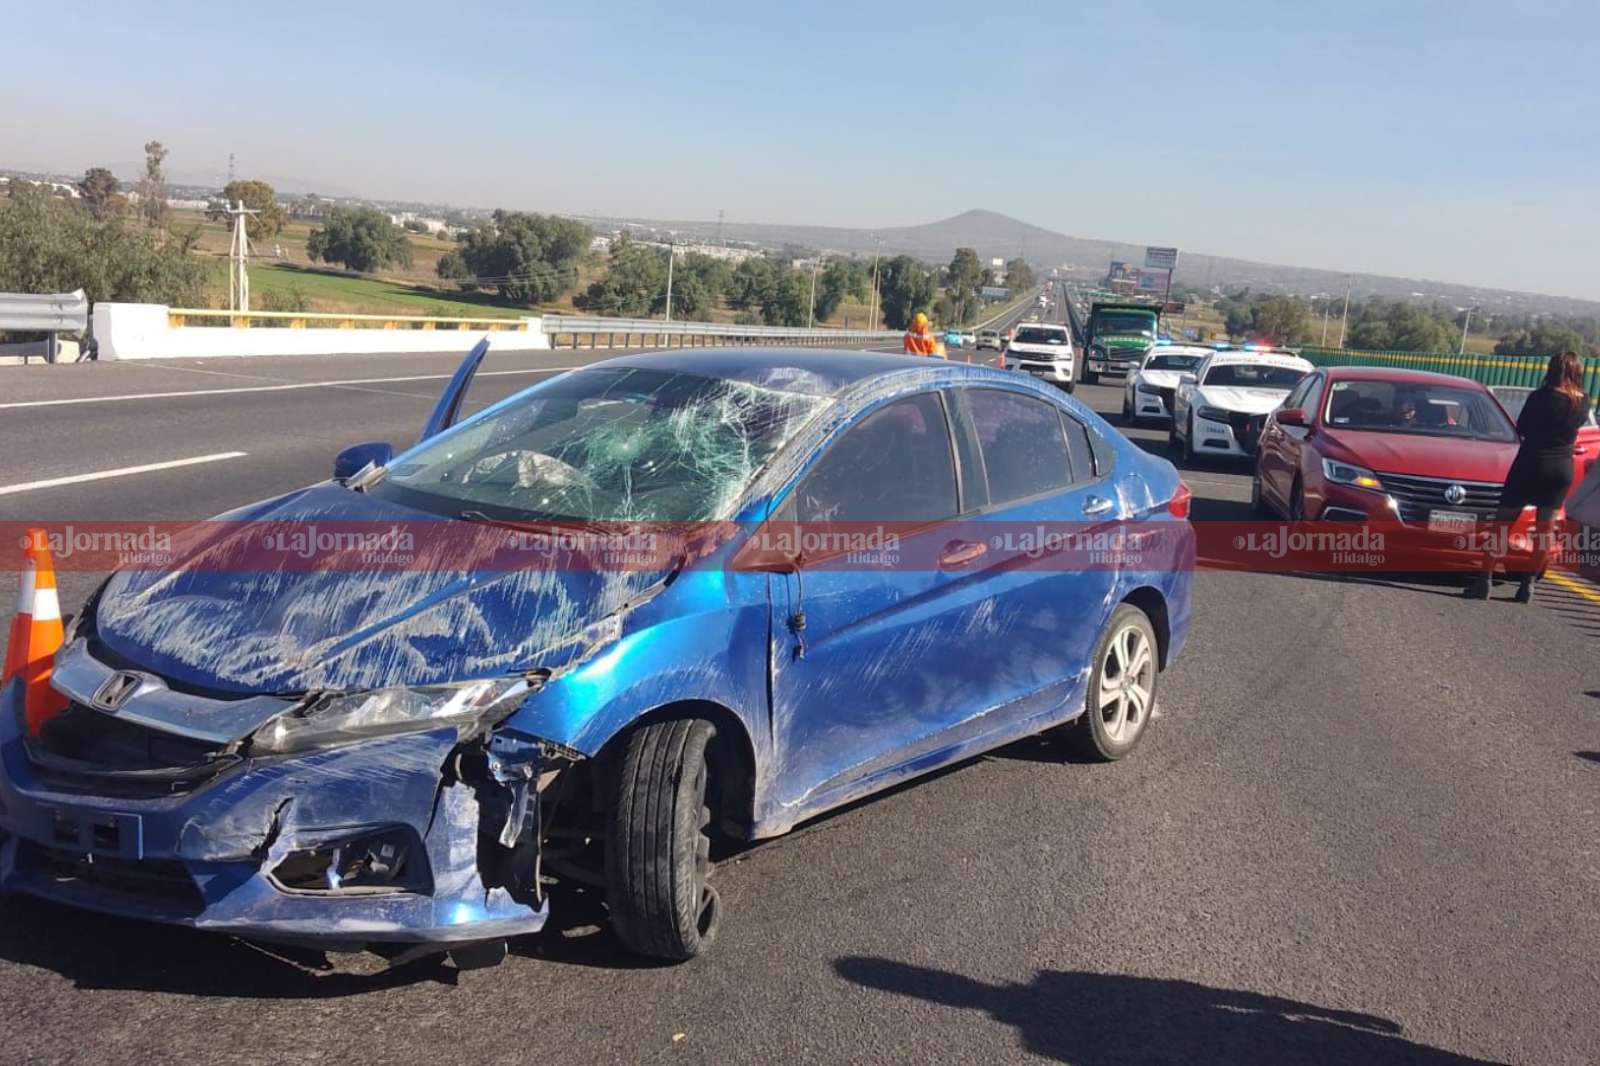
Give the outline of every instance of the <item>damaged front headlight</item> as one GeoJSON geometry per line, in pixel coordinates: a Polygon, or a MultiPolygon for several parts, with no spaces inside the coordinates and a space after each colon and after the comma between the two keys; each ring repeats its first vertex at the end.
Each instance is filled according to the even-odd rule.
{"type": "Polygon", "coordinates": [[[512,677],[443,685],[388,688],[362,692],[319,695],[265,723],[250,739],[250,752],[259,755],[287,754],[385,736],[453,726],[461,731],[508,716],[537,686],[524,677],[512,677]]]}

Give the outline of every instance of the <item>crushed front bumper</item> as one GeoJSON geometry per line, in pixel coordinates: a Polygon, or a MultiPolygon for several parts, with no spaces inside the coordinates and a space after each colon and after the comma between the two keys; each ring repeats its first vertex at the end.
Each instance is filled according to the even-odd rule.
{"type": "Polygon", "coordinates": [[[464,770],[454,729],[391,737],[289,757],[241,760],[187,792],[160,796],[136,788],[117,795],[99,794],[34,763],[23,735],[22,686],[14,681],[0,691],[0,888],[91,910],[275,942],[345,949],[377,944],[465,944],[537,932],[549,913],[532,874],[537,832],[513,849],[500,843],[514,799],[492,774],[464,770]],[[340,884],[337,857],[328,865],[336,874],[317,881],[318,858],[378,839],[409,850],[402,861],[388,853],[406,872],[389,883],[340,884]]]}

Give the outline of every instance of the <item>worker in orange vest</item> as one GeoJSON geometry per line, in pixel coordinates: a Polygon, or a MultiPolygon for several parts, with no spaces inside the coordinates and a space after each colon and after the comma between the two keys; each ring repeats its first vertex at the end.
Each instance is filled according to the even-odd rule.
{"type": "Polygon", "coordinates": [[[917,312],[904,337],[904,351],[908,354],[926,355],[931,356],[936,354],[940,344],[933,334],[927,315],[922,312],[917,312]]]}

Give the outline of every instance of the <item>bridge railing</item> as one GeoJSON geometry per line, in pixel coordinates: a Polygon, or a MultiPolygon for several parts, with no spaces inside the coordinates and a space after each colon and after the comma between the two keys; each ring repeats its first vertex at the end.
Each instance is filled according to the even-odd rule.
{"type": "MultiPolygon", "coordinates": [[[[1421,370],[1467,378],[1492,386],[1537,387],[1543,379],[1549,360],[1544,356],[1375,351],[1348,350],[1305,347],[1299,354],[1317,366],[1369,366],[1421,370]]],[[[1600,398],[1600,360],[1589,359],[1586,366],[1584,386],[1591,398],[1600,398]]]]}
{"type": "Polygon", "coordinates": [[[211,309],[170,308],[166,311],[169,324],[174,328],[205,327],[255,328],[268,327],[300,329],[313,328],[417,330],[527,331],[538,319],[499,317],[456,317],[413,315],[378,315],[374,314],[254,311],[245,312],[211,309]]]}
{"type": "Polygon", "coordinates": [[[880,345],[901,338],[900,332],[884,331],[750,325],[591,316],[547,315],[541,317],[540,327],[553,347],[592,348],[668,347],[734,346],[766,343],[800,346],[880,345]]]}

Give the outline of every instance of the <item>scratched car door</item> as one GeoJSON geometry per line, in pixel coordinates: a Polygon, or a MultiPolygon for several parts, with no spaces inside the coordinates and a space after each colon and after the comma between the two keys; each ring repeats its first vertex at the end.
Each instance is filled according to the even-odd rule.
{"type": "Polygon", "coordinates": [[[945,402],[936,391],[898,399],[865,413],[831,443],[780,504],[774,526],[796,528],[812,542],[798,572],[773,581],[773,720],[781,769],[774,783],[781,804],[797,808],[823,807],[876,774],[892,770],[900,754],[950,719],[966,665],[950,654],[968,617],[954,571],[898,558],[893,547],[843,552],[818,546],[814,541],[837,534],[862,534],[885,522],[909,537],[940,536],[939,528],[960,511],[957,471],[945,402]]]}

